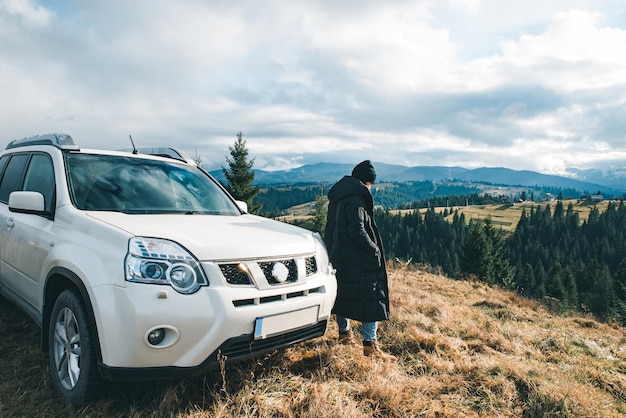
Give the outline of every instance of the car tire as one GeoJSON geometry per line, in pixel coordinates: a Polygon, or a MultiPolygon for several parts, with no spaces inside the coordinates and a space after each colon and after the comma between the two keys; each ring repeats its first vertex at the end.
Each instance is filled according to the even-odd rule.
{"type": "Polygon", "coordinates": [[[60,293],[54,304],[49,321],[49,361],[53,383],[56,389],[66,401],[75,406],[83,405],[91,401],[101,383],[101,378],[98,372],[95,348],[95,337],[89,322],[87,312],[81,300],[75,291],[69,289],[60,293]]]}

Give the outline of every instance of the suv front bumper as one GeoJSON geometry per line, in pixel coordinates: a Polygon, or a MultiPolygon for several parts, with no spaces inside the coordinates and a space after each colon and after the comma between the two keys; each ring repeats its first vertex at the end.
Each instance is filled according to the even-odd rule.
{"type": "Polygon", "coordinates": [[[111,367],[99,362],[99,370],[104,379],[114,381],[131,381],[186,377],[198,375],[219,368],[221,363],[228,364],[260,357],[265,354],[288,346],[325,335],[328,321],[324,320],[313,326],[279,335],[262,340],[255,340],[251,335],[232,338],[226,341],[217,349],[200,365],[192,367],[179,367],[167,366],[161,367],[127,368],[111,367]]]}
{"type": "Polygon", "coordinates": [[[324,335],[334,302],[336,291],[336,282],[333,275],[320,274],[315,278],[302,284],[281,287],[261,292],[254,287],[212,286],[202,288],[193,295],[182,295],[167,286],[127,283],[127,287],[101,286],[93,289],[92,302],[97,324],[101,353],[100,369],[105,378],[127,380],[193,375],[218,366],[222,357],[227,363],[254,357],[299,342],[324,335]],[[161,344],[151,345],[147,337],[150,331],[159,328],[164,329],[167,335],[161,344]],[[272,326],[269,332],[259,332],[260,319],[278,318],[279,321],[267,320],[272,326]]]}

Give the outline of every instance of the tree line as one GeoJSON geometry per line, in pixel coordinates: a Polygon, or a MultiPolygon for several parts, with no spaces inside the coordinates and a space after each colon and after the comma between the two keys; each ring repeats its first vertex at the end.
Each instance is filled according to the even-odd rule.
{"type": "Polygon", "coordinates": [[[418,210],[404,216],[395,215],[388,211],[379,211],[376,217],[386,248],[387,256],[439,268],[445,274],[453,278],[474,277],[491,285],[498,285],[532,298],[543,299],[548,298],[564,310],[579,310],[593,313],[601,318],[626,324],[626,206],[623,201],[609,204],[602,214],[595,206],[591,211],[588,218],[582,222],[571,204],[566,208],[559,200],[552,210],[551,205],[537,205],[523,212],[514,234],[505,239],[502,231],[494,226],[490,218],[465,223],[464,214],[453,213],[451,222],[444,219],[445,213],[436,213],[432,208],[422,215],[418,210]]]}
{"type": "MultiPolygon", "coordinates": [[[[602,214],[595,206],[582,223],[578,213],[570,203],[566,209],[560,200],[554,205],[538,205],[523,211],[519,222],[513,234],[505,238],[503,231],[495,226],[490,218],[466,222],[465,216],[457,211],[438,212],[431,208],[424,212],[414,210],[402,215],[386,210],[375,210],[375,219],[381,234],[387,259],[406,264],[422,265],[455,279],[473,279],[514,291],[526,297],[548,301],[552,307],[565,311],[589,312],[606,321],[614,321],[626,326],[626,203],[610,203],[602,214]]],[[[318,195],[311,219],[300,221],[298,225],[324,234],[324,198],[318,195]]]]}
{"type": "Polygon", "coordinates": [[[515,282],[520,292],[527,296],[539,298],[546,296],[555,297],[564,307],[579,307],[608,319],[613,318],[626,322],[626,206],[622,200],[619,204],[611,203],[604,212],[600,213],[596,207],[592,209],[587,220],[581,223],[577,212],[569,205],[566,210],[561,202],[557,203],[553,212],[549,206],[535,208],[528,214],[523,213],[514,235],[506,241],[510,263],[515,266],[515,282]]]}

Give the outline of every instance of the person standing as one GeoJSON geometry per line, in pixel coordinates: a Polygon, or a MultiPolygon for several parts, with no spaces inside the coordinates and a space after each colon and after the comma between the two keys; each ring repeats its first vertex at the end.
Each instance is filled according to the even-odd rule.
{"type": "Polygon", "coordinates": [[[374,207],[371,187],[376,178],[376,172],[370,160],[365,160],[354,167],[350,176],[346,175],[332,186],[328,194],[329,202],[327,223],[325,230],[325,241],[331,262],[336,271],[338,287],[336,302],[333,308],[339,328],[339,341],[344,344],[353,344],[354,338],[350,326],[350,319],[360,321],[362,325],[363,349],[364,356],[373,356],[384,359],[393,359],[394,356],[384,353],[380,348],[376,339],[378,321],[388,320],[390,316],[387,273],[383,246],[379,232],[373,216],[374,207]]]}

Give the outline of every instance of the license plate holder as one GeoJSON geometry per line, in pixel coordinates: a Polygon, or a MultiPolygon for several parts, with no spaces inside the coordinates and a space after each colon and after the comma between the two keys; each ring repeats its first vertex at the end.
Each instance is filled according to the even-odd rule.
{"type": "Polygon", "coordinates": [[[259,340],[265,339],[277,335],[314,325],[318,322],[319,306],[315,306],[298,310],[269,316],[257,318],[255,322],[254,339],[259,340]]]}

